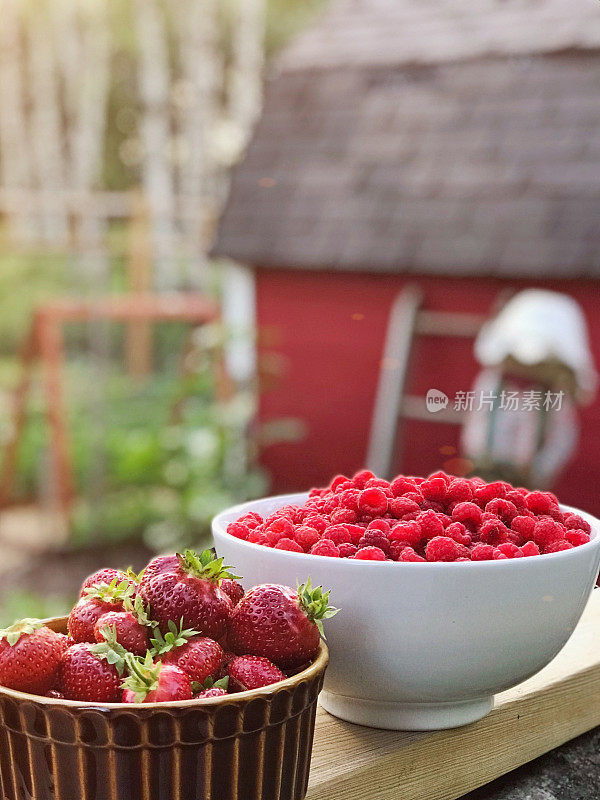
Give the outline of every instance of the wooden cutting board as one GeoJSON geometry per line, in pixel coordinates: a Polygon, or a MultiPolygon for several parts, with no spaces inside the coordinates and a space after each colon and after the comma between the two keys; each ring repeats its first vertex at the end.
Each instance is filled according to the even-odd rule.
{"type": "Polygon", "coordinates": [[[392,732],[363,727],[340,721],[319,708],[317,718],[310,785],[306,800],[454,800],[600,724],[600,589],[594,591],[578,627],[565,647],[552,663],[531,679],[497,696],[494,709],[487,717],[464,727],[434,732],[392,732]]]}

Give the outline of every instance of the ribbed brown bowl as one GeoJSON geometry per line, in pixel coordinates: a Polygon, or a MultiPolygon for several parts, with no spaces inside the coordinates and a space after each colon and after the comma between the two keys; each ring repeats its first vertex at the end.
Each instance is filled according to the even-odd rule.
{"type": "MultiPolygon", "coordinates": [[[[280,684],[209,700],[150,704],[98,704],[56,700],[0,688],[0,790],[2,800],[302,800],[307,790],[317,702],[328,660],[328,649],[323,643],[313,665],[280,684]]],[[[46,624],[60,632],[66,631],[66,619],[54,619],[46,624]]]]}

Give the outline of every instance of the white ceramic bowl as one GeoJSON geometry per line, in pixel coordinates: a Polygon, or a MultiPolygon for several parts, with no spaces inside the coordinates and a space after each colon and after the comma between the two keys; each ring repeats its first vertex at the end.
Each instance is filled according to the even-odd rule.
{"type": "Polygon", "coordinates": [[[265,516],[285,504],[304,504],[306,493],[260,499],[228,509],[213,519],[213,531],[217,553],[235,566],[247,587],[266,582],[294,585],[310,576],[314,584],[331,589],[330,601],[342,611],[325,624],[331,659],[320,703],[332,714],[348,721],[381,728],[419,730],[455,727],[485,716],[493,707],[493,695],[520,683],[547,665],[566,644],[581,616],[594,585],[600,564],[600,520],[577,510],[592,526],[592,541],[577,548],[548,555],[511,560],[450,563],[391,563],[329,558],[267,548],[232,537],[226,531],[227,525],[249,510],[265,516]]]}

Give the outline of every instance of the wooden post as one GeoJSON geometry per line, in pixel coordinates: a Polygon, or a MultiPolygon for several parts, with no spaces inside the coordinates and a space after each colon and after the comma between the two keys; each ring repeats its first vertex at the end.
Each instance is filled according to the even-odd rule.
{"type": "MultiPolygon", "coordinates": [[[[129,237],[129,255],[128,268],[129,288],[135,294],[144,295],[151,291],[152,277],[152,257],[148,205],[143,194],[137,190],[133,195],[129,237]]],[[[126,339],[126,362],[130,376],[140,379],[147,377],[152,370],[152,327],[149,321],[138,319],[128,324],[126,339]]]]}

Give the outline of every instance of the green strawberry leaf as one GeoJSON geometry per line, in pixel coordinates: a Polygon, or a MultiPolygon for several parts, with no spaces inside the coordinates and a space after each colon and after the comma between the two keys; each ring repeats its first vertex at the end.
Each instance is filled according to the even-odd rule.
{"type": "Polygon", "coordinates": [[[22,635],[28,635],[34,633],[34,631],[44,626],[44,622],[35,618],[25,618],[14,623],[10,626],[4,629],[0,629],[0,641],[5,638],[10,646],[14,646],[18,642],[22,635]]]}
{"type": "Polygon", "coordinates": [[[228,571],[233,568],[228,565],[223,565],[223,558],[215,558],[213,551],[209,549],[204,550],[200,555],[191,549],[187,549],[182,553],[177,553],[177,558],[182,569],[188,574],[194,577],[206,579],[218,584],[224,578],[239,580],[240,576],[235,575],[228,571]]]}
{"type": "Polygon", "coordinates": [[[123,580],[119,582],[118,578],[114,578],[109,584],[102,582],[86,589],[85,592],[85,597],[89,599],[93,598],[98,599],[104,602],[115,604],[121,603],[132,596],[135,590],[135,585],[128,580],[123,580]]]}
{"type": "Polygon", "coordinates": [[[134,692],[135,701],[139,703],[143,703],[149,693],[157,689],[159,680],[160,672],[162,666],[160,661],[155,663],[150,652],[147,652],[145,659],[137,658],[128,652],[125,657],[125,664],[128,674],[127,678],[121,684],[121,689],[128,689],[134,692]]]}
{"type": "Polygon", "coordinates": [[[297,588],[299,605],[309,619],[317,625],[321,637],[325,640],[325,636],[322,623],[322,620],[328,619],[336,615],[341,610],[329,605],[329,591],[324,592],[321,586],[313,588],[310,576],[304,584],[298,583],[297,588]]]}
{"type": "Polygon", "coordinates": [[[110,664],[116,667],[119,676],[122,676],[125,669],[128,652],[122,645],[117,642],[116,625],[106,625],[101,631],[103,637],[105,641],[92,646],[91,651],[94,655],[100,659],[104,659],[110,664]]]}
{"type": "Polygon", "coordinates": [[[192,681],[192,692],[196,694],[212,688],[221,688],[227,691],[229,678],[228,675],[216,681],[210,676],[208,676],[203,683],[196,681],[192,681]]]}
{"type": "Polygon", "coordinates": [[[199,632],[193,629],[183,629],[183,616],[180,621],[179,628],[171,619],[168,623],[169,631],[163,636],[158,628],[154,631],[154,635],[151,639],[152,648],[150,650],[151,656],[161,655],[186,644],[193,637],[199,635],[199,632]]]}
{"type": "Polygon", "coordinates": [[[141,625],[152,628],[156,627],[159,623],[149,618],[149,609],[144,606],[141,595],[136,595],[134,600],[132,600],[131,596],[126,597],[123,604],[125,610],[133,614],[141,625]]]}

